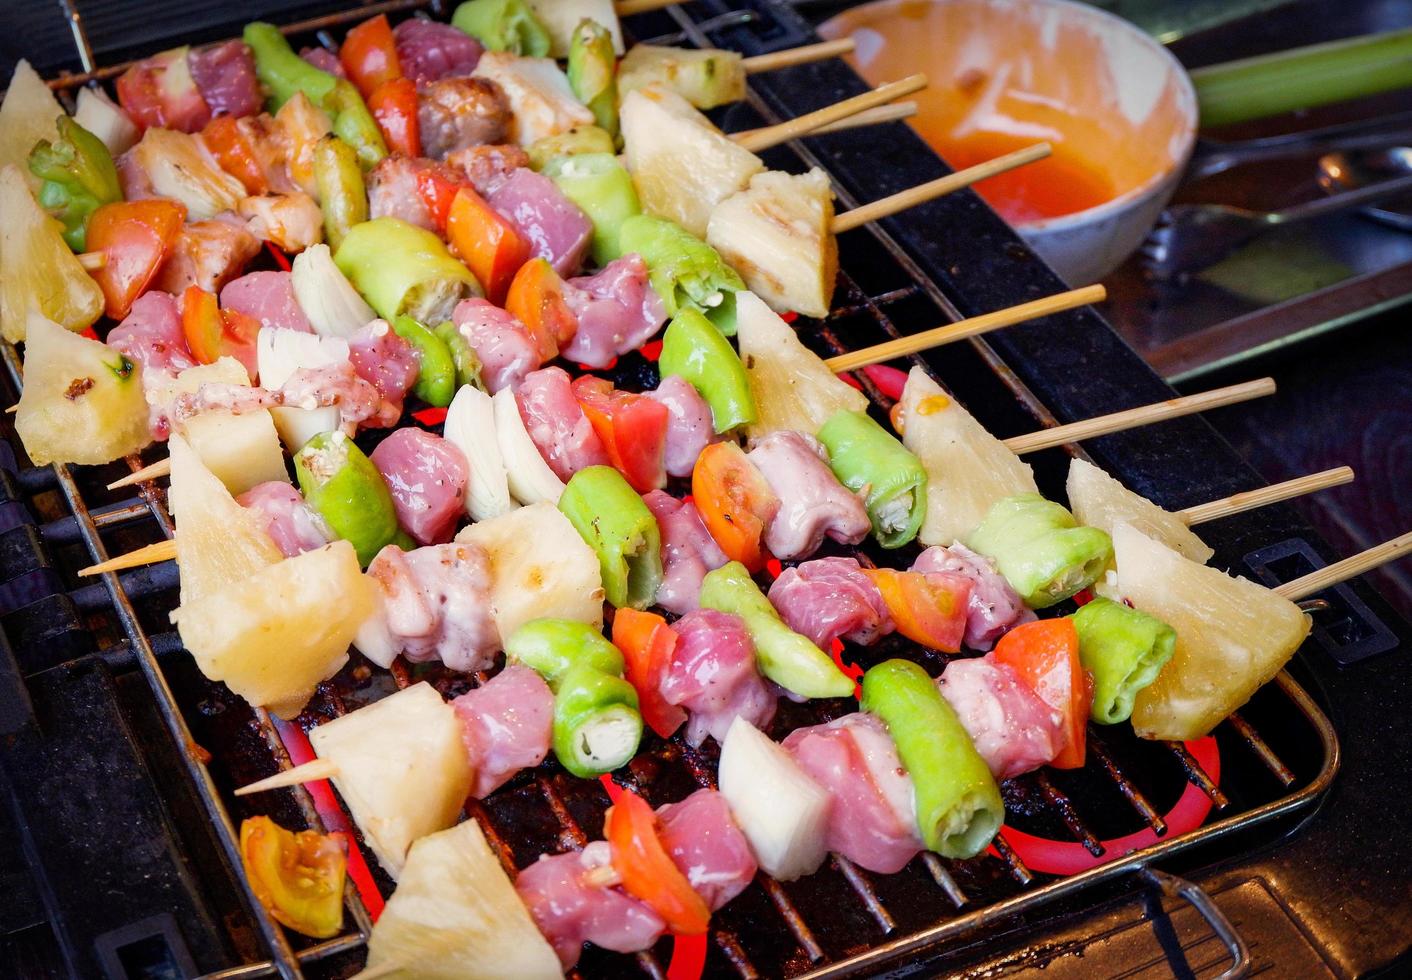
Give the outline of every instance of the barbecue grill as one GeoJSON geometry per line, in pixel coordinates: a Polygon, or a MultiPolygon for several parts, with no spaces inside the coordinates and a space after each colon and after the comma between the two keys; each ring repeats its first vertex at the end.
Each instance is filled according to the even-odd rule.
{"type": "MultiPolygon", "coordinates": [[[[1191,973],[1241,975],[1283,951],[1270,948],[1268,925],[1251,937],[1199,886],[1170,873],[1242,856],[1220,891],[1258,877],[1300,926],[1321,970],[1349,974],[1387,964],[1412,944],[1406,817],[1385,807],[1408,777],[1392,771],[1412,692],[1397,670],[1406,657],[1408,631],[1362,588],[1339,585],[1317,601],[1315,634],[1291,668],[1207,739],[1185,744],[1141,742],[1124,726],[1093,733],[1086,769],[1028,774],[1004,785],[1008,829],[988,854],[963,862],[923,854],[897,875],[876,876],[834,856],[817,875],[785,885],[764,877],[715,916],[705,945],[667,938],[635,958],[589,948],[575,972],[584,976],[841,976],[931,974],[1023,945],[1002,967],[1060,958],[1083,941],[1039,942],[1046,921],[1081,913],[1087,936],[1113,933],[1131,912],[1110,903],[1136,892],[1189,902],[1216,940],[1189,959],[1191,973]],[[1315,928],[1299,915],[1323,888],[1339,896],[1359,881],[1365,906],[1315,928]],[[1299,828],[1291,843],[1265,859],[1249,855],[1299,828]],[[1360,945],[1339,930],[1372,926],[1369,909],[1382,913],[1360,945]],[[1350,848],[1348,824],[1357,819],[1370,835],[1350,848]],[[1340,782],[1340,731],[1354,768],[1340,782]],[[1309,820],[1325,799],[1332,813],[1309,820]]],[[[284,825],[353,830],[327,783],[234,799],[232,789],[311,757],[305,730],[422,678],[454,696],[475,679],[399,662],[389,675],[355,660],[291,723],[278,722],[200,676],[165,617],[176,604],[177,571],[171,562],[84,582],[73,570],[173,534],[162,488],[150,482],[114,493],[104,485],[145,461],[94,468],[35,468],[0,442],[0,783],[13,811],[0,807],[0,839],[20,840],[24,867],[0,849],[0,886],[19,899],[0,911],[0,973],[28,976],[349,976],[361,965],[367,930],[392,882],[354,853],[342,936],[316,943],[285,931],[260,907],[242,874],[234,828],[243,816],[266,812],[284,825]]],[[[797,322],[809,345],[829,355],[1056,292],[1063,285],[968,191],[842,235],[836,307],[825,320],[797,322]]],[[[1170,390],[1087,308],[926,353],[919,359],[998,436],[1159,400],[1170,390]]],[[[1201,420],[1183,419],[1074,446],[1142,493],[1173,510],[1255,486],[1258,479],[1201,420]]],[[[551,760],[470,808],[508,869],[596,838],[609,797],[600,785],[566,776],[551,760]]],[[[766,163],[787,170],[819,165],[833,176],[841,210],[943,174],[944,166],[908,128],[895,124],[807,139],[770,152],[766,163]]],[[[632,33],[756,53],[810,41],[809,27],[789,8],[764,0],[729,5],[710,0],[630,19],[632,33]]],[[[1323,565],[1322,548],[1283,506],[1228,519],[1203,531],[1221,563],[1275,584],[1323,565]]],[[[743,129],[784,119],[866,89],[848,68],[835,60],[752,77],[749,101],[725,111],[726,129],[743,129]]],[[[615,777],[659,806],[713,781],[716,751],[648,736],[637,759],[615,777]]],[[[297,46],[380,11],[440,15],[417,0],[393,0],[290,26],[297,46]]],[[[938,672],[945,659],[896,637],[842,655],[862,667],[902,654],[938,672]]],[[[815,723],[848,711],[845,702],[782,703],[777,729],[815,723]]],[[[120,73],[121,65],[97,66],[76,12],[71,16],[84,73],[61,79],[60,90],[120,73]]],[[[1058,497],[1067,456],[1061,448],[1032,456],[1042,490],[1058,497]]],[[[656,366],[634,353],[611,371],[621,388],[651,385],[656,366]]],[[[5,405],[17,398],[21,364],[7,344],[5,405]]],[[[891,402],[864,374],[859,378],[880,411],[891,402]]],[[[1143,914],[1165,918],[1160,900],[1143,914]]]]}

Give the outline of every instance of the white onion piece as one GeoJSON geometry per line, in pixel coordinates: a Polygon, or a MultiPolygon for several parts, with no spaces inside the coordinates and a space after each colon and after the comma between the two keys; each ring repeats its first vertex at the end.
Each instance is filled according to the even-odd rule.
{"type": "Polygon", "coordinates": [[[466,509],[473,521],[481,521],[503,514],[516,506],[511,498],[505,465],[497,438],[493,400],[489,395],[470,385],[464,385],[457,393],[448,407],[443,430],[444,438],[461,450],[469,465],[469,478],[466,496],[466,509]]]}
{"type": "Polygon", "coordinates": [[[761,869],[779,880],[793,880],[816,871],[827,855],[825,834],[830,802],[828,792],[804,772],[787,751],[744,719],[738,716],[732,723],[721,750],[719,768],[719,788],[751,846],[761,869]]]}
{"type": "Polygon", "coordinates": [[[506,387],[493,396],[496,435],[502,455],[511,494],[522,504],[545,502],[557,504],[566,486],[547,464],[524,426],[513,390],[506,387]]]}
{"type": "Polygon", "coordinates": [[[140,135],[137,127],[125,110],[112,101],[101,89],[85,88],[79,90],[74,118],[77,123],[100,139],[115,158],[136,144],[140,135]]]}
{"type": "Polygon", "coordinates": [[[308,248],[295,257],[292,267],[292,284],[296,299],[316,333],[322,336],[348,338],[376,318],[376,314],[335,264],[327,244],[321,243],[308,248]]]}

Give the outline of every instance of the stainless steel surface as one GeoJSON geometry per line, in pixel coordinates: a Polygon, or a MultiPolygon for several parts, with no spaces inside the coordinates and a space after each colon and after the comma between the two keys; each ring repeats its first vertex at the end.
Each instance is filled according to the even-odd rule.
{"type": "Polygon", "coordinates": [[[1232,958],[1231,965],[1212,980],[1240,980],[1250,974],[1251,959],[1249,950],[1237,931],[1215,903],[1199,886],[1180,878],[1148,867],[1142,874],[1168,897],[1184,899],[1202,916],[1226,947],[1232,958]]]}
{"type": "MultiPolygon", "coordinates": [[[[1318,184],[1327,194],[1335,195],[1412,174],[1412,148],[1404,144],[1379,149],[1347,150],[1325,154],[1318,161],[1318,184]]],[[[1363,209],[1363,214],[1399,230],[1412,231],[1412,204],[1405,200],[1389,202],[1382,206],[1370,206],[1363,209]]]]}

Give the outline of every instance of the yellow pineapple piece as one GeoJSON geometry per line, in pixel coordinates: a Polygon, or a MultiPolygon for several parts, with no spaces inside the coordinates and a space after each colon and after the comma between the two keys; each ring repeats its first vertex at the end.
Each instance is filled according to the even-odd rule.
{"type": "Polygon", "coordinates": [[[1178,515],[1169,512],[1129,489],[1098,467],[1081,459],[1076,458],[1071,461],[1066,487],[1071,510],[1080,524],[1111,532],[1120,523],[1129,524],[1147,536],[1164,544],[1191,560],[1205,564],[1215,553],[1197,536],[1178,515]]]}
{"type": "Polygon", "coordinates": [[[35,312],[69,330],[80,331],[94,323],[103,311],[105,299],[97,283],[89,276],[62,237],[62,226],[38,206],[20,169],[10,164],[0,169],[0,335],[14,343],[25,340],[29,313],[35,312]]]}

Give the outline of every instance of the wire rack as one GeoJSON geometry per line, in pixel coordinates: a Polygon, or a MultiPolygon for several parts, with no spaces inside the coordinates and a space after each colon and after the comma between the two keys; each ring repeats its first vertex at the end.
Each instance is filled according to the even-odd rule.
{"type": "MultiPolygon", "coordinates": [[[[1231,716],[1218,732],[1226,779],[1214,775],[1181,743],[1144,743],[1110,730],[1090,732],[1089,765],[1077,774],[1032,773],[1006,784],[1007,822],[1038,828],[1112,860],[1068,876],[1033,871],[1001,836],[988,855],[958,863],[926,853],[896,876],[876,876],[835,855],[813,881],[783,884],[764,876],[713,919],[705,971],[710,975],[839,977],[869,974],[1008,924],[1081,891],[1131,875],[1199,906],[1239,966],[1243,952],[1239,939],[1199,891],[1152,868],[1152,863],[1312,807],[1339,768],[1337,737],[1323,712],[1294,680],[1283,673],[1244,713],[1231,716]],[[1192,786],[1209,800],[1212,815],[1197,829],[1172,834],[1156,794],[1171,794],[1173,785],[1192,786]],[[1153,840],[1118,857],[1105,851],[1116,830],[1149,829],[1153,840]],[[1233,784],[1232,772],[1257,773],[1233,784]]],[[[243,875],[228,789],[233,784],[218,740],[201,743],[189,722],[189,693],[173,684],[163,661],[181,650],[174,632],[153,629],[139,606],[152,600],[171,602],[177,581],[173,563],[115,574],[70,593],[78,607],[114,615],[122,638],[102,652],[107,660],[138,668],[184,761],[184,768],[238,882],[264,956],[207,975],[221,980],[272,975],[300,978],[363,946],[372,924],[366,904],[351,882],[346,893],[347,932],[316,944],[288,935],[259,904],[243,875]]],[[[837,353],[963,317],[957,305],[885,231],[873,225],[843,235],[836,308],[823,322],[799,322],[802,336],[821,353],[837,353]]],[[[468,805],[510,872],[544,852],[580,848],[595,836],[608,797],[599,784],[570,778],[551,763],[521,775],[485,801],[468,805]]],[[[21,482],[30,493],[57,488],[68,512],[42,529],[50,544],[77,543],[94,563],[110,557],[104,534],[131,530],[150,540],[174,534],[162,487],[148,482],[117,498],[83,490],[74,468],[22,471],[21,482]]],[[[413,672],[399,660],[388,679],[355,667],[325,687],[293,727],[255,708],[250,717],[265,752],[255,764],[265,774],[292,765],[290,751],[306,729],[424,678],[449,695],[469,682],[435,667],[413,672]]],[[[954,389],[980,383],[982,393],[966,399],[978,416],[1000,428],[1027,420],[1053,426],[1058,420],[984,338],[972,338],[955,350],[913,358],[954,389]]],[[[637,760],[613,778],[658,804],[680,798],[698,786],[714,786],[715,750],[648,738],[637,760]]],[[[420,0],[394,0],[290,25],[287,33],[317,36],[380,12],[402,12],[429,7],[420,0]]],[[[84,71],[53,83],[62,90],[115,77],[125,65],[96,66],[78,12],[66,3],[84,71]]],[[[728,13],[700,22],[675,7],[666,12],[681,39],[705,47],[714,26],[751,24],[758,11],[728,13]]],[[[301,787],[279,792],[309,827],[347,826],[349,819],[301,787]]],[[[901,653],[939,670],[946,658],[892,638],[877,647],[844,654],[862,664],[901,653]]],[[[845,703],[784,704],[777,727],[811,724],[849,710],[845,703]]],[[[589,949],[576,973],[621,976],[630,958],[589,949]]],[[[667,977],[670,939],[630,959],[650,977],[667,977]]],[[[776,152],[783,167],[829,167],[809,146],[798,142],[776,152]]],[[[630,357],[618,369],[627,387],[653,370],[630,357]]],[[[754,90],[744,110],[769,123],[778,119],[754,90]]],[[[18,391],[23,369],[13,347],[4,345],[5,363],[18,391]]],[[[889,399],[861,374],[858,380],[880,412],[890,408],[889,399]]],[[[841,209],[858,203],[839,187],[841,209]]],[[[136,455],[126,461],[131,471],[144,464],[136,455]]]]}

